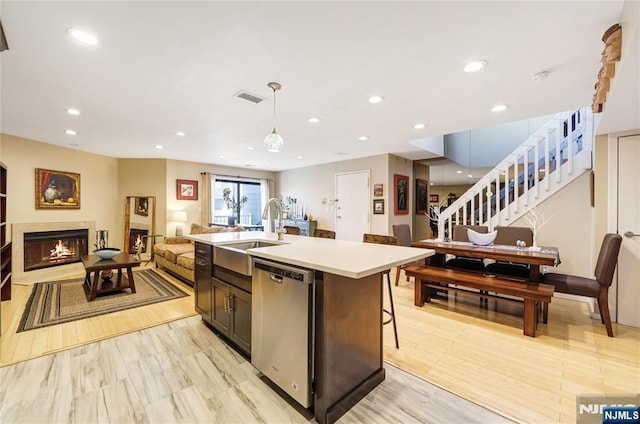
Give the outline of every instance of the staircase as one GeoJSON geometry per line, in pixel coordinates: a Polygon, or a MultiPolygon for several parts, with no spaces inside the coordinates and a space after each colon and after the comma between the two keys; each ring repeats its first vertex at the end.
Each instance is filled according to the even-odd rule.
{"type": "Polygon", "coordinates": [[[590,109],[583,108],[576,111],[569,111],[556,114],[552,118],[452,204],[440,213],[438,221],[438,234],[446,236],[452,234],[452,229],[455,224],[484,225],[492,229],[496,226],[507,226],[579,176],[584,172],[592,168],[592,152],[594,136],[594,116],[590,109]]]}

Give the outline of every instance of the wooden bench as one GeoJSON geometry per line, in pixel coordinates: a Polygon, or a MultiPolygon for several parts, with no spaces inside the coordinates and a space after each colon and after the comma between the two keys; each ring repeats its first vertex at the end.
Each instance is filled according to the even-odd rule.
{"type": "Polygon", "coordinates": [[[455,270],[446,268],[432,267],[409,266],[405,268],[405,272],[408,277],[412,276],[416,279],[414,303],[417,306],[423,306],[425,301],[429,302],[429,288],[449,291],[462,292],[486,298],[492,298],[503,301],[515,301],[497,295],[506,295],[521,298],[524,305],[523,334],[528,336],[535,337],[536,324],[538,320],[538,305],[542,303],[543,311],[543,322],[546,322],[547,309],[554,292],[554,287],[550,285],[527,282],[476,273],[455,270]],[[446,286],[452,284],[476,289],[482,292],[477,292],[461,288],[446,286]],[[487,292],[496,293],[496,295],[488,294],[487,292]]]}

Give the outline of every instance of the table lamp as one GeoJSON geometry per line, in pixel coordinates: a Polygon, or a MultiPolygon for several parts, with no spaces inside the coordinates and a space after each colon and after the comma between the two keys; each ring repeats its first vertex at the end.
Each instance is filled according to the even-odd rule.
{"type": "MultiPolygon", "coordinates": [[[[171,221],[180,223],[187,222],[187,215],[186,211],[173,211],[171,214],[171,221]]],[[[183,234],[183,228],[181,224],[177,224],[176,227],[176,236],[182,236],[183,234]]]]}

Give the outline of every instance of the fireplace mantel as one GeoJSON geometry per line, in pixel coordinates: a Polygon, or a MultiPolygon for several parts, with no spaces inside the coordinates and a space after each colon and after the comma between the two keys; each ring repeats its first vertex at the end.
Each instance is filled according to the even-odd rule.
{"type": "Polygon", "coordinates": [[[23,253],[24,245],[24,233],[50,231],[80,229],[87,229],[89,238],[89,246],[94,246],[95,242],[95,231],[96,225],[95,221],[70,221],[66,222],[47,222],[25,223],[12,223],[12,280],[14,284],[31,284],[38,282],[69,277],[77,275],[82,275],[84,271],[81,263],[76,263],[50,268],[41,269],[25,272],[24,269],[24,257],[23,253]]]}

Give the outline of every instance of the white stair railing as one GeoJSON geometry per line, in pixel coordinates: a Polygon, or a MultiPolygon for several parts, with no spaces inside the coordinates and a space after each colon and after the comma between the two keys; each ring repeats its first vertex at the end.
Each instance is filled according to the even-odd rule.
{"type": "Polygon", "coordinates": [[[446,237],[451,234],[453,226],[457,224],[480,225],[488,226],[490,230],[497,225],[507,225],[522,215],[528,207],[534,207],[558,190],[576,178],[584,171],[592,168],[592,159],[591,155],[594,135],[594,119],[590,107],[577,110],[558,113],[452,204],[438,215],[438,235],[446,237]]]}

